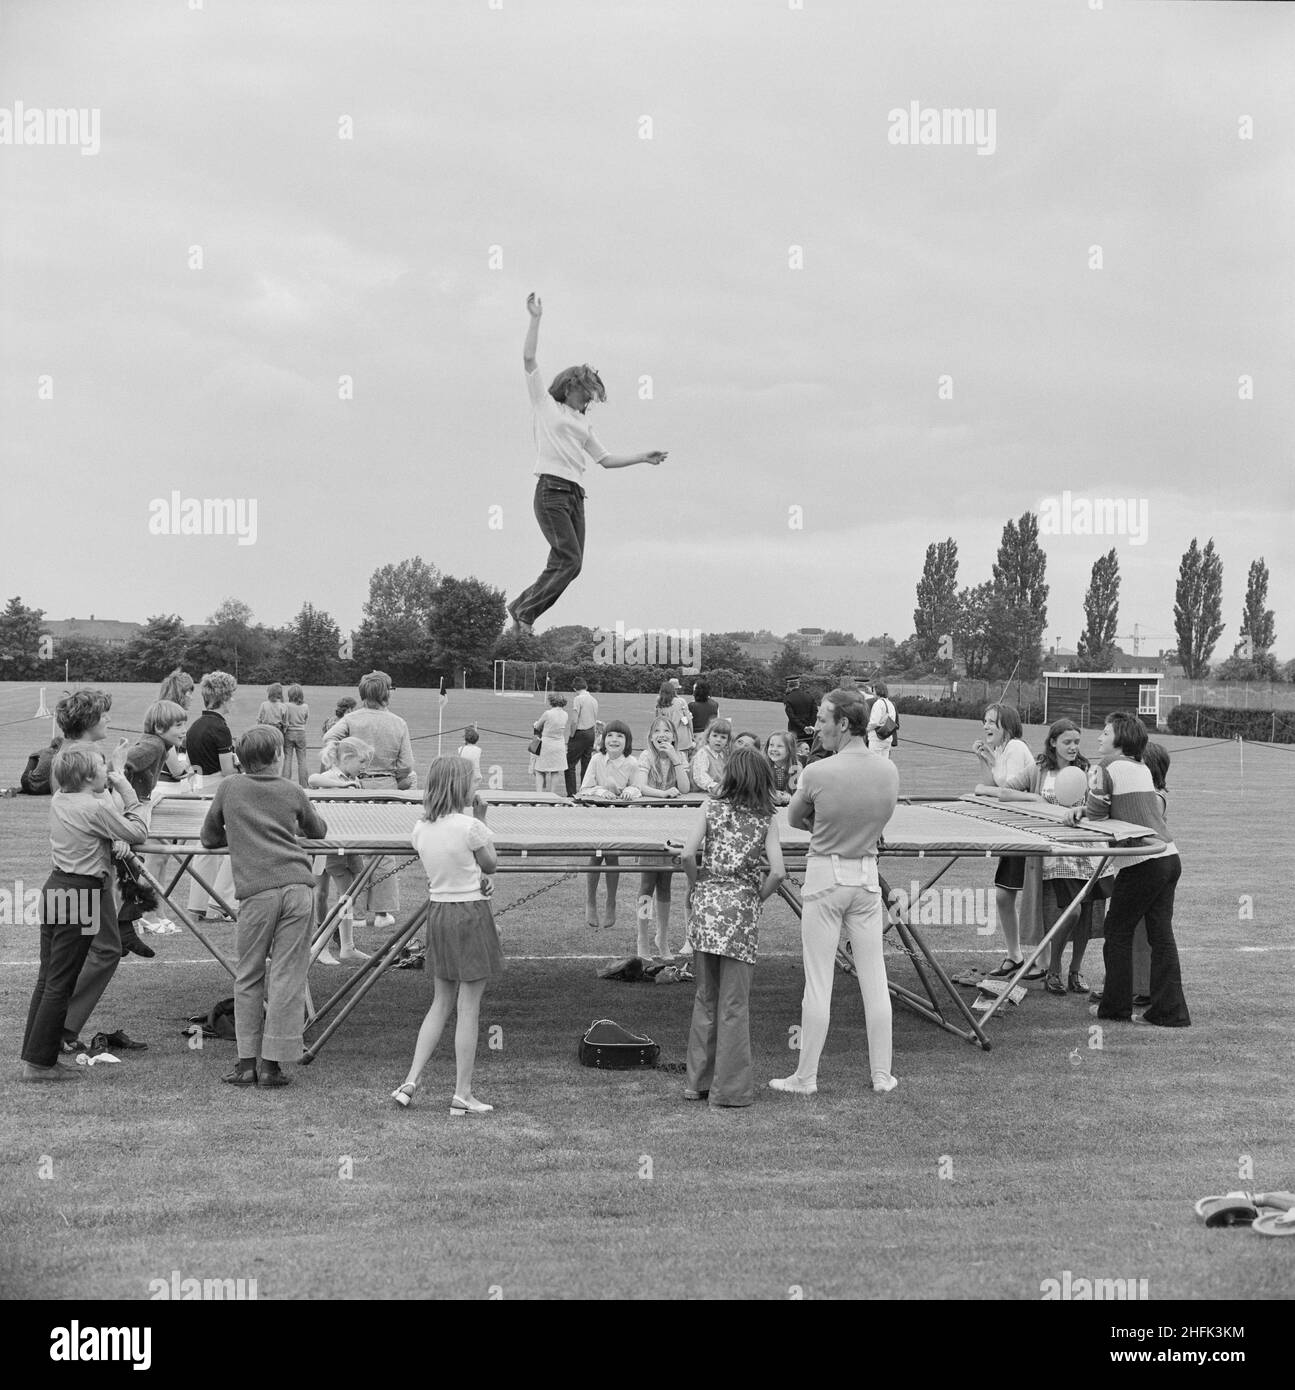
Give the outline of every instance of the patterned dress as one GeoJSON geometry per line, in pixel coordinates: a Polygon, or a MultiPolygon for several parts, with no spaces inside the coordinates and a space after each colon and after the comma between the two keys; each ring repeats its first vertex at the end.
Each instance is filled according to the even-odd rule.
{"type": "Polygon", "coordinates": [[[736,807],[728,801],[713,800],[705,806],[706,824],[702,870],[693,898],[688,936],[695,950],[754,964],[756,959],[760,913],[759,889],[766,871],[761,867],[771,817],[736,807]]]}

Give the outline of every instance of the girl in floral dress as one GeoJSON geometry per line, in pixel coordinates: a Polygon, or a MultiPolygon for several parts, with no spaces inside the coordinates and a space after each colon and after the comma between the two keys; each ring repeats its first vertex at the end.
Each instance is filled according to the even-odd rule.
{"type": "Polygon", "coordinates": [[[757,749],[733,748],[716,796],[705,806],[682,853],[690,888],[691,913],[689,930],[697,987],[687,1057],[687,1100],[708,1100],[712,1107],[748,1107],[754,1099],[749,1017],[749,995],[756,956],[762,903],[775,893],[785,876],[774,799],[773,771],[768,759],[757,749]],[[696,860],[698,850],[704,850],[704,865],[699,875],[696,860]]]}

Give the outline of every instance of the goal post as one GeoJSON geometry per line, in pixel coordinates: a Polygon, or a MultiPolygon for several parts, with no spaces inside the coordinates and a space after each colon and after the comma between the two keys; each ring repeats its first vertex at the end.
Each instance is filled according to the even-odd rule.
{"type": "Polygon", "coordinates": [[[535,694],[537,663],[532,661],[522,661],[507,659],[496,659],[493,664],[494,693],[501,695],[528,697],[535,694]]]}

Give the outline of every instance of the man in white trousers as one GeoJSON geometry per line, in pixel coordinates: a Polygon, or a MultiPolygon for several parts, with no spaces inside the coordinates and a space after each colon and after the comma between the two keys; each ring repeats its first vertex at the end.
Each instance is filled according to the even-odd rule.
{"type": "Polygon", "coordinates": [[[812,832],[803,891],[802,933],[805,985],[802,1007],[800,1060],[795,1074],[769,1082],[777,1090],[806,1095],[816,1092],[819,1060],[828,1030],[837,946],[843,926],[848,932],[864,1004],[873,1090],[890,1091],[898,1084],[892,1073],[892,1012],[883,954],[885,915],[877,868],[877,843],[898,802],[898,772],[889,760],[869,751],[867,741],[868,705],[860,691],[837,689],[825,695],[820,705],[816,729],[823,747],[834,755],[806,766],[788,811],[789,825],[812,832]]]}

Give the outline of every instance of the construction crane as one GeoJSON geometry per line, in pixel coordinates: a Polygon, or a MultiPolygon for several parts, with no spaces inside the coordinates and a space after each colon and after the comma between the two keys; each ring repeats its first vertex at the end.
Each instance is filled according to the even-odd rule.
{"type": "Polygon", "coordinates": [[[1173,637],[1176,645],[1177,639],[1177,634],[1155,633],[1144,632],[1140,623],[1134,622],[1132,634],[1117,635],[1116,642],[1132,641],[1132,654],[1136,656],[1141,655],[1141,644],[1143,640],[1173,637]]]}

